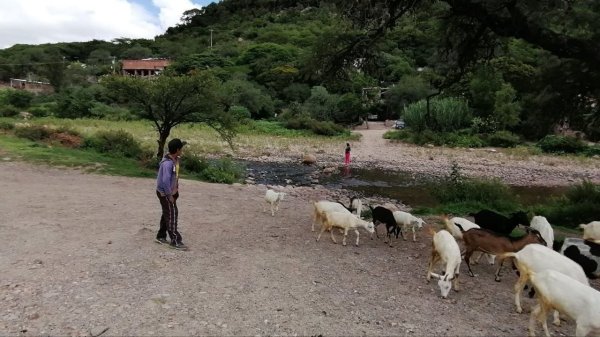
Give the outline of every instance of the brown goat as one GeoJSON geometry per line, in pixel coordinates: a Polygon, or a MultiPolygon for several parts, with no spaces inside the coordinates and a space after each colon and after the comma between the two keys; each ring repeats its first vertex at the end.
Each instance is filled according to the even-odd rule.
{"type": "MultiPolygon", "coordinates": [[[[520,250],[528,244],[533,243],[546,244],[540,233],[536,230],[527,228],[527,233],[523,236],[519,238],[513,238],[504,236],[485,229],[472,228],[467,231],[463,231],[463,239],[465,244],[466,250],[464,258],[467,265],[470,277],[474,277],[469,260],[472,254],[477,251],[498,256],[498,267],[495,274],[495,281],[500,282],[500,273],[504,259],[500,254],[511,252],[516,252],[520,250]]],[[[462,230],[462,226],[458,226],[462,230]]]]}

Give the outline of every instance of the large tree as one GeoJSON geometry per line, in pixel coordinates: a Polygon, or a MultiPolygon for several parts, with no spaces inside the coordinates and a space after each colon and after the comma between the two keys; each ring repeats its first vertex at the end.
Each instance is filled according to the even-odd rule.
{"type": "Polygon", "coordinates": [[[230,113],[223,111],[217,92],[217,81],[211,73],[205,71],[183,76],[174,76],[166,74],[153,78],[128,77],[118,76],[109,77],[101,82],[112,92],[113,97],[129,105],[144,118],[152,120],[158,133],[158,142],[157,157],[162,158],[166,141],[174,127],[180,124],[190,122],[204,123],[218,132],[221,137],[231,145],[238,119],[230,113]]]}

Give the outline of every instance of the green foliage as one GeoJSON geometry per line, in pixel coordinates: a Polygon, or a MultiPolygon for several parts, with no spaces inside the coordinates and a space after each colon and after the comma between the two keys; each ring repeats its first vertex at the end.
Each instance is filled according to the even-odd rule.
{"type": "Polygon", "coordinates": [[[118,157],[133,158],[140,158],[142,151],[141,147],[138,141],[135,140],[131,134],[123,130],[117,131],[101,131],[90,137],[85,138],[83,146],[85,148],[93,149],[101,153],[107,154],[118,157]]]}
{"type": "Polygon", "coordinates": [[[19,109],[12,105],[3,105],[5,106],[0,106],[0,117],[13,117],[18,115],[20,111],[19,109]]]}
{"type": "Polygon", "coordinates": [[[0,130],[6,130],[4,131],[13,130],[15,129],[15,124],[11,122],[7,121],[0,121],[0,130]]]}
{"type": "Polygon", "coordinates": [[[518,208],[518,202],[516,196],[511,192],[509,187],[498,180],[483,180],[468,178],[461,173],[460,168],[456,162],[453,162],[450,172],[440,183],[435,185],[430,188],[431,195],[439,202],[445,204],[461,204],[473,207],[473,210],[478,210],[484,207],[501,212],[507,212],[518,208]]]}
{"type": "Polygon", "coordinates": [[[225,82],[221,87],[223,99],[225,101],[230,105],[236,105],[245,107],[249,111],[251,118],[258,119],[269,118],[273,116],[274,112],[274,103],[271,97],[259,86],[246,80],[232,79],[232,80],[225,82]]]}
{"type": "Polygon", "coordinates": [[[521,143],[521,142],[518,136],[508,131],[498,131],[492,134],[487,137],[487,142],[490,146],[507,148],[511,148],[521,143]]]}
{"type": "Polygon", "coordinates": [[[15,128],[15,135],[18,137],[28,139],[34,141],[39,141],[49,139],[53,132],[48,127],[36,125],[32,125],[28,126],[22,126],[15,128]]]}
{"type": "Polygon", "coordinates": [[[579,153],[585,150],[588,147],[581,140],[573,137],[565,136],[551,135],[547,135],[536,144],[541,148],[543,152],[550,153],[579,153]]]}
{"type": "Polygon", "coordinates": [[[331,136],[336,136],[340,135],[349,134],[349,132],[342,127],[332,122],[328,121],[319,121],[312,118],[306,114],[302,114],[297,116],[282,116],[282,120],[283,124],[286,128],[297,130],[309,130],[318,135],[331,136]]]}
{"type": "Polygon", "coordinates": [[[53,114],[58,117],[65,118],[80,118],[92,116],[92,109],[94,105],[94,97],[93,92],[85,88],[79,87],[64,89],[59,95],[56,106],[53,114]]]}
{"type": "Polygon", "coordinates": [[[389,131],[384,134],[384,138],[394,140],[401,140],[419,145],[430,144],[438,146],[442,146],[474,148],[485,147],[487,143],[477,135],[473,135],[468,132],[445,132],[437,133],[430,130],[426,130],[422,132],[415,132],[411,130],[406,129],[402,130],[389,131]]]}
{"type": "Polygon", "coordinates": [[[563,197],[556,199],[544,204],[535,206],[532,210],[537,214],[542,214],[548,219],[551,224],[574,228],[583,223],[587,223],[591,221],[597,220],[598,209],[600,209],[600,185],[596,185],[589,181],[584,181],[580,184],[570,187],[563,197]]]}
{"type": "Polygon", "coordinates": [[[30,105],[34,97],[33,93],[23,90],[8,90],[5,98],[7,103],[18,108],[23,109],[27,109],[30,105]]]}
{"type": "Polygon", "coordinates": [[[509,83],[504,83],[495,94],[494,111],[494,118],[498,123],[500,128],[504,129],[508,127],[513,127],[518,124],[520,120],[519,116],[521,109],[521,105],[516,99],[516,91],[509,83]]]}
{"type": "Polygon", "coordinates": [[[28,111],[30,113],[35,117],[46,117],[51,115],[54,110],[55,112],[55,104],[41,104],[43,105],[39,105],[31,107],[28,111]]]}
{"type": "Polygon", "coordinates": [[[130,110],[126,108],[113,105],[108,105],[103,103],[95,102],[91,108],[90,113],[95,118],[108,120],[115,121],[123,121],[134,120],[139,119],[130,110]]]}
{"type": "Polygon", "coordinates": [[[426,130],[438,131],[443,132],[455,131],[469,126],[471,119],[471,115],[467,103],[459,99],[448,97],[450,98],[434,98],[430,100],[430,113],[427,112],[427,103],[425,99],[405,107],[403,115],[407,126],[412,130],[419,132],[426,130]]]}
{"type": "Polygon", "coordinates": [[[238,182],[245,176],[245,167],[226,157],[214,160],[209,160],[195,155],[187,154],[182,159],[181,164],[185,174],[189,173],[203,180],[216,183],[223,183],[230,184],[238,182]]]}
{"type": "Polygon", "coordinates": [[[427,96],[431,90],[429,85],[424,78],[416,76],[408,75],[402,77],[400,81],[386,92],[386,103],[392,110],[398,114],[401,113],[405,106],[406,106],[419,101],[427,96]]]}

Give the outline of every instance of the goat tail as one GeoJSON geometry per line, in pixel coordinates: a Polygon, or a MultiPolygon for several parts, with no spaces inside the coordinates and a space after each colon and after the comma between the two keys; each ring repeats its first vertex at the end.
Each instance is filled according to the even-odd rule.
{"type": "Polygon", "coordinates": [[[500,254],[497,256],[502,259],[509,258],[517,258],[517,254],[514,252],[508,252],[500,254]]]}

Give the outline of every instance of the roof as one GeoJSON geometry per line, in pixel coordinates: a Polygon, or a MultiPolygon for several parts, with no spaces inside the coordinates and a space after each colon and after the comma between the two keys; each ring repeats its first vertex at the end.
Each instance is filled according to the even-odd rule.
{"type": "Polygon", "coordinates": [[[138,69],[142,70],[151,69],[163,69],[170,64],[170,60],[166,59],[144,59],[142,60],[122,60],[122,69],[126,70],[130,69],[133,70],[138,69]]]}

